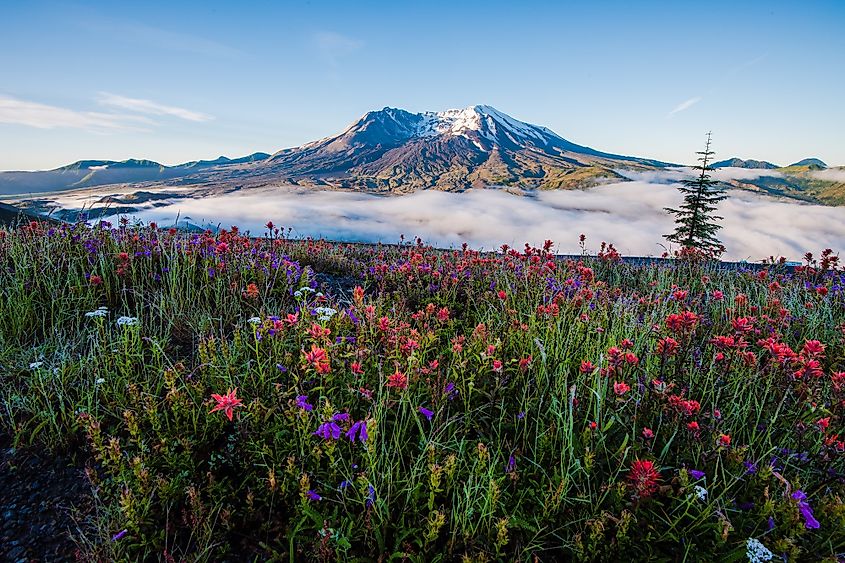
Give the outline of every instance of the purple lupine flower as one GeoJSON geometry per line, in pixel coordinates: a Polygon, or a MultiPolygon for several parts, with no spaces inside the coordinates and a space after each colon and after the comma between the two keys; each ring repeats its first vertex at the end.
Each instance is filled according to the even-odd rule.
{"type": "Polygon", "coordinates": [[[757,472],[757,465],[754,463],[750,461],[746,460],[747,461],[743,461],[743,463],[746,469],[746,474],[753,474],[757,472]]]}
{"type": "Polygon", "coordinates": [[[345,422],[349,421],[350,417],[351,416],[347,413],[337,413],[333,415],[332,420],[335,422],[341,422],[341,421],[345,422]]]}
{"type": "Polygon", "coordinates": [[[113,535],[111,539],[113,542],[117,541],[121,539],[128,533],[128,529],[124,529],[119,532],[113,535]]]}
{"type": "Polygon", "coordinates": [[[821,525],[814,517],[813,511],[808,502],[806,502],[807,496],[802,490],[796,490],[791,496],[791,498],[798,501],[798,507],[805,524],[805,528],[810,529],[818,529],[821,525]]]}
{"type": "Polygon", "coordinates": [[[510,455],[508,461],[505,471],[507,472],[505,473],[513,473],[515,470],[515,463],[516,463],[514,455],[510,455]]]}
{"type": "Polygon", "coordinates": [[[280,364],[276,364],[276,368],[282,373],[285,373],[289,370],[284,365],[280,364]]]}
{"type": "Polygon", "coordinates": [[[430,421],[432,418],[434,414],[434,412],[424,407],[420,406],[417,410],[423,415],[430,421]]]}
{"type": "Polygon", "coordinates": [[[307,490],[306,495],[310,500],[315,501],[319,501],[323,498],[320,495],[313,490],[307,490]]]}
{"type": "Polygon", "coordinates": [[[317,430],[313,434],[321,437],[326,440],[333,439],[339,439],[341,432],[341,428],[333,421],[329,421],[331,422],[326,422],[320,425],[317,430]]]}
{"type": "Polygon", "coordinates": [[[522,411],[517,414],[517,419],[521,420],[524,419],[525,415],[526,415],[525,411],[522,411]]]}
{"type": "Polygon", "coordinates": [[[447,383],[444,389],[444,395],[451,399],[457,392],[455,388],[455,384],[452,382],[447,382],[447,383]]]}
{"type": "Polygon", "coordinates": [[[374,488],[371,484],[369,485],[368,486],[368,492],[365,504],[367,508],[371,507],[375,501],[375,497],[376,493],[374,488]]]}
{"type": "Polygon", "coordinates": [[[705,477],[706,476],[705,472],[699,470],[693,469],[689,469],[688,472],[695,480],[699,480],[705,477]]]}
{"type": "Polygon", "coordinates": [[[361,420],[355,422],[345,434],[350,441],[354,442],[356,434],[360,442],[364,442],[368,439],[367,426],[365,421],[361,420]]]}
{"type": "Polygon", "coordinates": [[[351,486],[351,482],[347,480],[345,480],[341,482],[338,488],[339,490],[343,490],[351,486]]]}
{"type": "Polygon", "coordinates": [[[311,412],[314,406],[310,404],[307,401],[308,398],[307,395],[299,395],[296,399],[296,406],[303,410],[311,412]]]}
{"type": "Polygon", "coordinates": [[[768,530],[770,531],[774,529],[775,527],[775,522],[773,517],[771,515],[768,519],[768,530]]]}

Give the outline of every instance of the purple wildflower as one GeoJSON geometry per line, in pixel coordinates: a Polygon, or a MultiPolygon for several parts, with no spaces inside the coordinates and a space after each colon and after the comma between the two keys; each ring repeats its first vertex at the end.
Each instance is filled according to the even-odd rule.
{"type": "Polygon", "coordinates": [[[513,473],[515,470],[515,463],[516,463],[514,455],[510,455],[508,461],[506,468],[506,473],[513,473]]]}
{"type": "Polygon", "coordinates": [[[369,486],[368,484],[368,492],[365,504],[368,508],[372,506],[375,500],[375,495],[376,495],[374,487],[370,484],[369,486]]]}
{"type": "Polygon", "coordinates": [[[689,469],[688,472],[695,480],[699,480],[705,477],[706,476],[705,472],[699,470],[693,469],[689,469]]]}
{"type": "Polygon", "coordinates": [[[433,411],[430,410],[424,407],[420,406],[418,409],[420,413],[426,417],[429,421],[431,420],[434,414],[433,411]]]}
{"type": "Polygon", "coordinates": [[[301,395],[296,397],[296,406],[303,410],[311,412],[314,406],[310,404],[307,401],[308,398],[307,395],[301,395]]]}
{"type": "Polygon", "coordinates": [[[286,367],[281,364],[276,364],[276,368],[282,373],[286,373],[288,370],[286,367]]]}
{"type": "Polygon", "coordinates": [[[821,525],[814,517],[813,511],[808,502],[806,502],[807,496],[802,490],[796,490],[791,496],[791,498],[798,501],[798,507],[805,524],[805,528],[810,529],[818,529],[821,525]]]}
{"type": "Polygon", "coordinates": [[[746,460],[743,463],[746,469],[746,474],[753,474],[757,472],[757,466],[755,463],[746,460]]]}
{"type": "Polygon", "coordinates": [[[111,539],[113,542],[117,541],[121,539],[128,533],[128,529],[124,529],[119,532],[113,535],[111,539]]]}
{"type": "Polygon", "coordinates": [[[525,411],[522,411],[517,414],[517,419],[521,420],[524,419],[525,415],[526,415],[525,411]]]}
{"type": "Polygon", "coordinates": [[[348,488],[350,485],[351,487],[351,482],[347,480],[345,480],[341,482],[339,486],[339,490],[342,490],[348,488]]]}
{"type": "Polygon", "coordinates": [[[341,422],[341,421],[345,422],[349,421],[350,417],[351,416],[347,413],[338,413],[333,415],[332,420],[335,422],[341,422]]]}
{"type": "Polygon", "coordinates": [[[356,433],[360,442],[364,442],[368,439],[367,426],[365,421],[361,420],[355,422],[345,434],[349,440],[354,442],[356,433]]]}
{"type": "Polygon", "coordinates": [[[326,422],[320,425],[317,430],[313,434],[321,437],[326,440],[333,439],[337,440],[340,436],[341,432],[341,428],[333,421],[329,422],[326,422]]]}
{"type": "Polygon", "coordinates": [[[770,531],[774,529],[775,527],[775,522],[773,517],[771,515],[768,519],[768,530],[770,531]]]}
{"type": "Polygon", "coordinates": [[[313,490],[307,490],[306,495],[310,500],[315,501],[319,501],[323,498],[320,495],[313,490]]]}

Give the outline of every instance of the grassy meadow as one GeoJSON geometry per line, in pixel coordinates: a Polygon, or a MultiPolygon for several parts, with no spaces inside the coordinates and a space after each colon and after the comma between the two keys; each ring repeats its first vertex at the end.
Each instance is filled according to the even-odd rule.
{"type": "Polygon", "coordinates": [[[611,246],[576,260],[555,258],[552,244],[482,253],[470,249],[436,250],[418,242],[371,246],[288,239],[278,227],[250,237],[234,228],[215,233],[184,233],[148,225],[56,225],[34,222],[0,230],[0,428],[19,446],[72,454],[85,469],[97,502],[97,512],[74,534],[86,561],[241,561],[635,561],[838,561],[845,553],[845,274],[829,251],[792,270],[777,261],[759,270],[725,270],[717,264],[686,259],[639,265],[623,262],[611,246]]]}

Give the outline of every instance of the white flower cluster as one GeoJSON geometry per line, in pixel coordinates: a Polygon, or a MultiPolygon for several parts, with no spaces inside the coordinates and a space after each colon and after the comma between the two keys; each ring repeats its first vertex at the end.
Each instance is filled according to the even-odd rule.
{"type": "Polygon", "coordinates": [[[749,538],[746,543],[747,547],[747,556],[750,563],[760,563],[773,560],[773,553],[767,548],[760,541],[755,538],[749,538]]]}
{"type": "Polygon", "coordinates": [[[329,307],[318,307],[314,309],[314,310],[318,317],[318,320],[323,321],[327,321],[331,319],[337,312],[337,310],[329,307]]]}
{"type": "Polygon", "coordinates": [[[304,294],[305,293],[314,293],[315,290],[310,287],[306,286],[303,286],[298,290],[294,292],[294,296],[297,298],[301,298],[304,294]]]}
{"type": "Polygon", "coordinates": [[[694,489],[694,493],[699,500],[703,501],[707,501],[708,491],[704,487],[699,485],[695,485],[694,489]]]}
{"type": "Polygon", "coordinates": [[[37,369],[43,365],[43,362],[37,361],[38,362],[33,362],[29,364],[29,368],[32,370],[33,370],[37,369]]]}
{"type": "Polygon", "coordinates": [[[125,316],[120,316],[116,321],[117,326],[135,326],[139,324],[139,320],[135,317],[125,316]]]}
{"type": "Polygon", "coordinates": [[[255,316],[257,317],[252,317],[247,320],[247,323],[255,325],[261,324],[262,321],[261,321],[260,317],[255,316]]]}
{"type": "Polygon", "coordinates": [[[108,315],[108,309],[105,307],[100,307],[94,311],[86,312],[85,317],[89,318],[100,317],[104,317],[108,315]]]}

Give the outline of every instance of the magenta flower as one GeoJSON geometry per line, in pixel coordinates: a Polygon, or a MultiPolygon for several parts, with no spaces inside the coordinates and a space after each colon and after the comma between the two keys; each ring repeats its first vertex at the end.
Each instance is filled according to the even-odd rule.
{"type": "Polygon", "coordinates": [[[349,440],[354,442],[356,434],[360,442],[364,442],[368,439],[367,426],[365,421],[361,420],[355,422],[345,434],[349,440]]]}
{"type": "Polygon", "coordinates": [[[331,422],[326,422],[320,425],[316,431],[313,434],[321,437],[326,440],[333,439],[339,439],[341,432],[341,428],[333,421],[329,421],[331,422]]]}

